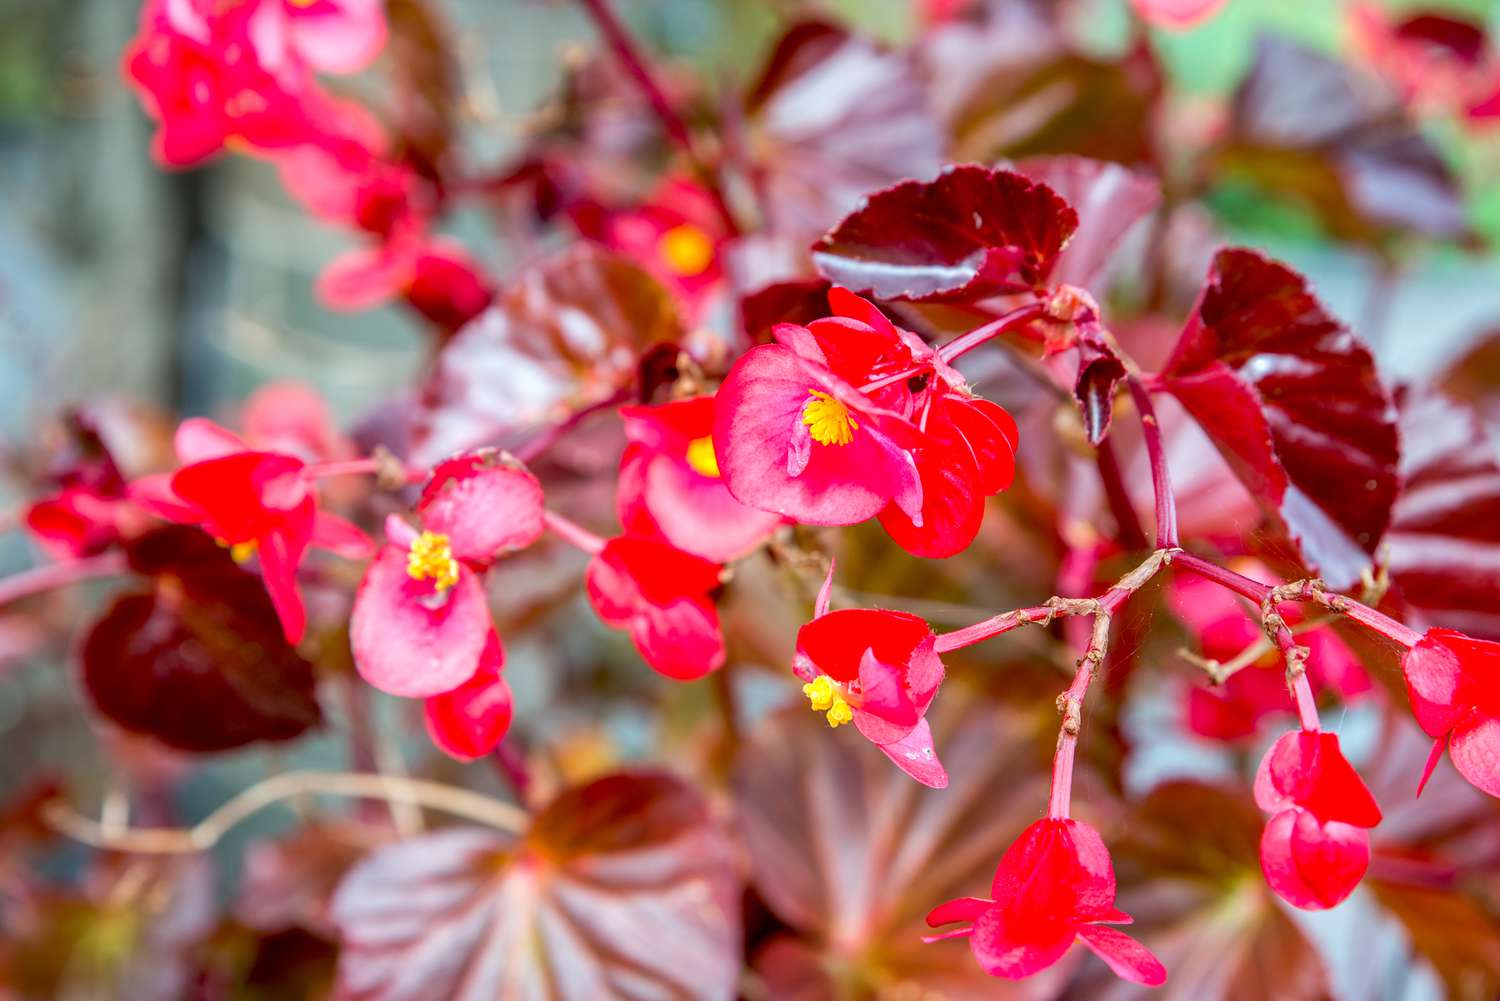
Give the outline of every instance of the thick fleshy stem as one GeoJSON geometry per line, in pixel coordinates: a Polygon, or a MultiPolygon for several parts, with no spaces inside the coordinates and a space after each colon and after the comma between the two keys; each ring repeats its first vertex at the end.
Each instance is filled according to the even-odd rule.
{"type": "Polygon", "coordinates": [[[1144,440],[1150,464],[1155,500],[1156,524],[1156,544],[1159,549],[1176,549],[1179,545],[1175,497],[1171,487],[1162,434],[1149,394],[1135,376],[1129,376],[1127,383],[1140,416],[1144,440]]]}
{"type": "Polygon", "coordinates": [[[1275,587],[1257,581],[1191,553],[1179,551],[1173,561],[1174,565],[1237,593],[1260,605],[1274,594],[1276,602],[1306,602],[1315,603],[1340,614],[1406,648],[1410,648],[1421,640],[1422,634],[1374,609],[1346,596],[1331,592],[1321,582],[1314,580],[1299,581],[1275,587]]]}
{"type": "Polygon", "coordinates": [[[0,579],[0,607],[18,600],[88,580],[118,575],[128,570],[127,560],[122,553],[106,553],[101,555],[40,566],[0,579]]]}
{"type": "Polygon", "coordinates": [[[990,322],[961,335],[938,349],[938,355],[945,362],[951,362],[962,355],[1013,328],[1041,318],[1046,312],[1046,305],[1037,301],[1010,311],[990,322]]]}
{"type": "Polygon", "coordinates": [[[604,548],[606,540],[563,516],[549,509],[544,512],[544,520],[546,527],[563,540],[586,553],[596,556],[604,548]]]}
{"type": "Polygon", "coordinates": [[[724,196],[716,173],[702,159],[685,122],[672,105],[629,33],[610,7],[607,0],[580,0],[617,60],[634,81],[671,140],[680,147],[709,191],[716,209],[730,234],[739,234],[740,227],[724,196]]]}

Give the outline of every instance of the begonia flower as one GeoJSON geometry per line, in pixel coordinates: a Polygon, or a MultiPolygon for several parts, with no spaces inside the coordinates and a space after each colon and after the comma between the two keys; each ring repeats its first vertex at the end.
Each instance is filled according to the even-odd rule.
{"type": "MultiPolygon", "coordinates": [[[[317,72],[338,75],[355,73],[369,66],[384,48],[388,33],[383,0],[252,0],[249,33],[260,61],[274,71],[287,66],[305,66],[317,72]]],[[[197,0],[212,3],[218,0],[197,0]]]]}
{"type": "Polygon", "coordinates": [[[824,713],[831,728],[850,723],[904,771],[923,784],[939,788],[946,787],[948,777],[938,757],[925,716],[945,675],[944,666],[936,651],[934,634],[922,618],[903,612],[879,609],[828,610],[832,569],[815,605],[815,617],[798,631],[793,671],[804,682],[803,690],[813,710],[824,713]]]}
{"type": "Polygon", "coordinates": [[[532,474],[492,453],[476,453],[449,460],[435,468],[417,506],[420,531],[393,514],[386,522],[387,543],[372,561],[357,591],[349,630],[356,669],[367,682],[387,693],[407,697],[428,697],[450,692],[474,678],[494,630],[480,574],[505,553],[529,546],[542,532],[542,490],[532,474]]]}
{"type": "Polygon", "coordinates": [[[453,333],[488,307],[494,296],[494,289],[483,271],[458,242],[430,235],[422,229],[400,228],[381,246],[350,251],[332,261],[317,280],[317,292],[321,300],[332,309],[350,311],[374,308],[398,297],[444,333],[453,333]]]}
{"type": "Polygon", "coordinates": [[[1260,808],[1272,814],[1261,839],[1261,865],[1269,886],[1282,898],[1300,909],[1317,910],[1336,906],[1351,893],[1367,870],[1370,856],[1368,829],[1381,822],[1381,810],[1361,779],[1342,754],[1336,734],[1295,730],[1280,737],[1262,759],[1254,784],[1255,799],[1260,808]]]}
{"type": "Polygon", "coordinates": [[[1424,786],[1445,746],[1455,768],[1472,785],[1491,796],[1500,796],[1500,643],[1476,639],[1451,629],[1431,629],[1403,657],[1402,668],[1414,715],[1424,731],[1436,741],[1420,783],[1424,786]]]}
{"type": "Polygon", "coordinates": [[[130,485],[130,497],[143,508],[173,522],[198,526],[228,548],[238,562],[257,557],[264,582],[289,643],[299,643],[306,628],[306,613],[295,581],[298,568],[309,547],[325,548],[353,559],[369,554],[369,541],[357,527],[318,507],[316,493],[301,458],[283,453],[253,449],[233,433],[205,419],[189,419],[180,425],[173,440],[181,467],[171,475],[143,477],[130,485]]]}
{"type": "Polygon", "coordinates": [[[682,550],[718,563],[737,559],[761,545],[783,520],[777,515],[747,507],[732,497],[722,479],[712,440],[714,398],[701,396],[652,407],[640,406],[619,408],[628,442],[622,457],[617,488],[618,515],[626,534],[659,537],[682,550]]]}
{"type": "Polygon", "coordinates": [[[149,114],[158,122],[152,153],[162,165],[180,167],[201,163],[233,143],[254,151],[281,149],[307,141],[314,133],[309,120],[311,78],[294,70],[275,75],[258,61],[250,35],[255,4],[216,5],[211,15],[186,23],[178,11],[186,7],[182,0],[148,0],[141,11],[139,32],[125,51],[124,70],[149,114]]]}
{"type": "Polygon", "coordinates": [[[1475,122],[1500,117],[1500,57],[1488,39],[1484,24],[1453,11],[1420,11],[1397,17],[1373,3],[1355,3],[1349,7],[1349,24],[1355,45],[1376,71],[1392,84],[1405,102],[1420,109],[1456,113],[1475,122]]]}
{"type": "Polygon", "coordinates": [[[659,673],[678,680],[695,680],[722,666],[726,650],[712,593],[720,585],[720,565],[652,538],[627,535],[609,539],[589,564],[585,580],[588,597],[599,617],[609,626],[627,631],[642,658],[659,673]]]}
{"type": "Polygon", "coordinates": [[[1228,0],[1131,0],[1133,6],[1140,17],[1156,26],[1181,30],[1195,26],[1210,19],[1228,0]]]}
{"type": "Polygon", "coordinates": [[[963,921],[963,927],[928,938],[928,942],[967,935],[974,956],[989,975],[1017,980],[1037,973],[1059,961],[1079,939],[1123,979],[1150,987],[1165,983],[1167,973],[1158,959],[1138,941],[1106,925],[1131,923],[1131,917],[1115,908],[1116,884],[1110,855],[1095,829],[1074,819],[1045,818],[1030,825],[1005,853],[997,868],[991,890],[992,898],[959,898],[940,905],[926,916],[931,927],[963,921]]]}

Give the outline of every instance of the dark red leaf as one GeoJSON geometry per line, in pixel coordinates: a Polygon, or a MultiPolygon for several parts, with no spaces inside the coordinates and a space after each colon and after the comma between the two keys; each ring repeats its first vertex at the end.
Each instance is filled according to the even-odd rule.
{"type": "Polygon", "coordinates": [[[728,843],[696,791],[663,773],[617,774],[564,793],[538,816],[531,831],[521,839],[473,828],[448,829],[380,849],[352,869],[335,895],[332,914],[342,933],[338,997],[353,1001],[486,1001],[497,998],[579,1001],[629,997],[719,1001],[732,996],[740,969],[739,888],[728,843]]]}
{"type": "Polygon", "coordinates": [[[1462,195],[1456,179],[1434,147],[1403,114],[1394,99],[1333,58],[1282,38],[1261,37],[1252,69],[1234,96],[1233,137],[1221,155],[1226,170],[1247,175],[1280,197],[1297,196],[1340,238],[1376,241],[1394,228],[1450,239],[1467,233],[1462,195]]]}
{"type": "Polygon", "coordinates": [[[137,569],[157,576],[154,590],[122,594],[86,634],[81,653],[84,686],[95,708],[109,720],[133,732],[147,734],[174,748],[200,752],[227,750],[262,740],[288,740],[301,735],[321,720],[312,666],[285,642],[279,620],[259,579],[239,569],[225,551],[197,529],[177,526],[152,532],[133,547],[129,556],[137,569]]]}
{"type": "Polygon", "coordinates": [[[1386,537],[1389,569],[1403,600],[1432,624],[1456,629],[1486,638],[1500,639],[1500,449],[1475,414],[1435,393],[1408,393],[1401,399],[1400,418],[1403,446],[1401,469],[1403,487],[1394,507],[1392,526],[1386,537]]]}
{"type": "Polygon", "coordinates": [[[681,340],[683,330],[670,294],[635,262],[584,243],[519,274],[491,308],[460,331],[442,350],[422,392],[414,435],[419,454],[432,459],[487,444],[513,445],[529,428],[556,419],[558,410],[597,403],[634,379],[639,354],[652,344],[681,340]]]}
{"type": "Polygon", "coordinates": [[[908,177],[932,175],[942,163],[944,139],[929,106],[926,90],[912,58],[825,23],[812,22],[793,25],[774,47],[761,76],[747,97],[745,110],[753,148],[760,152],[759,163],[770,230],[812,237],[852,209],[861,195],[908,177]]]}
{"type": "Polygon", "coordinates": [[[1029,290],[1041,285],[1078,223],[1075,211],[1049,187],[1015,172],[967,164],[947,168],[933,181],[909,180],[875,193],[812,248],[815,263],[825,278],[858,292],[885,299],[970,301],[1005,292],[1029,290]]]}
{"type": "Polygon", "coordinates": [[[824,280],[812,280],[780,282],[767,286],[741,300],[741,314],[743,330],[752,339],[760,340],[775,324],[785,322],[803,326],[829,315],[828,292],[831,284],[824,280]]]}
{"type": "Polygon", "coordinates": [[[1195,311],[1163,373],[1166,386],[1206,430],[1262,505],[1282,520],[1301,549],[1305,562],[1338,588],[1355,584],[1389,525],[1397,488],[1398,444],[1394,406],[1365,345],[1326,312],[1300,275],[1254,251],[1233,247],[1218,253],[1195,311]]]}

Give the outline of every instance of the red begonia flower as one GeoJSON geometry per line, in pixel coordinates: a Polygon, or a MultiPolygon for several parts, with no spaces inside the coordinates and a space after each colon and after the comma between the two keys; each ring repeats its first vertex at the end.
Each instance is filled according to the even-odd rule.
{"type": "Polygon", "coordinates": [[[120,521],[129,502],[122,496],[113,496],[87,486],[70,486],[31,504],[25,511],[24,520],[27,530],[40,547],[55,559],[74,559],[100,554],[121,539],[120,521]]]}
{"type": "Polygon", "coordinates": [[[174,441],[182,468],[169,476],[146,477],[131,484],[130,497],[145,509],[176,523],[196,525],[229,547],[240,562],[257,556],[265,586],[280,619],[288,642],[299,643],[306,628],[306,614],[296,582],[297,569],[310,546],[326,548],[353,559],[368,555],[370,542],[357,527],[319,508],[302,459],[282,453],[250,449],[238,436],[205,419],[188,419],[179,426],[174,441]]]}
{"type": "Polygon", "coordinates": [[[470,679],[451,691],[428,697],[424,705],[425,724],[430,738],[437,747],[456,759],[470,761],[483,757],[495,749],[508,731],[512,717],[512,704],[510,691],[501,673],[504,657],[498,633],[491,629],[476,672],[470,679]]]}
{"type": "Polygon", "coordinates": [[[1000,860],[992,886],[992,899],[960,898],[938,906],[926,916],[930,927],[964,921],[964,927],[928,938],[928,942],[965,935],[980,966],[990,975],[1021,980],[1058,962],[1076,940],[1080,939],[1122,979],[1148,986],[1164,984],[1167,971],[1151,952],[1129,936],[1103,925],[1129,923],[1131,917],[1115,908],[1116,882],[1108,851],[1095,829],[1073,819],[1043,818],[1026,829],[1000,860]]]}
{"type": "Polygon", "coordinates": [[[494,289],[480,267],[457,242],[432,236],[419,228],[399,227],[382,246],[350,251],[331,262],[318,279],[317,292],[321,300],[332,309],[350,311],[373,308],[400,296],[409,306],[445,333],[453,333],[488,307],[494,296],[494,289]]]}
{"type": "Polygon", "coordinates": [[[142,10],[139,30],[124,54],[125,75],[158,125],[152,153],[165,166],[188,166],[207,160],[233,141],[254,150],[275,150],[308,141],[315,134],[308,118],[314,84],[304,72],[274,74],[259,62],[250,35],[250,20],[255,4],[218,5],[201,20],[183,19],[178,12],[191,6],[180,0],[148,0],[142,10]]]}
{"type": "Polygon", "coordinates": [[[747,554],[761,544],[783,520],[778,515],[745,507],[730,494],[720,475],[712,438],[714,398],[703,396],[652,407],[621,407],[620,412],[629,444],[623,453],[617,487],[617,509],[625,534],[662,538],[677,548],[716,562],[727,562],[747,554]]]}
{"type": "Polygon", "coordinates": [[[893,502],[913,518],[920,518],[923,490],[909,447],[922,438],[910,421],[910,393],[902,382],[866,394],[856,387],[884,367],[879,363],[904,347],[898,339],[855,320],[836,318],[805,327],[782,323],[773,330],[778,343],[754,347],[737,361],[717,394],[713,438],[718,464],[730,492],[745,505],[813,524],[846,525],[865,521],[893,502]]]}
{"type": "Polygon", "coordinates": [[[387,543],[369,567],[356,595],[350,626],[351,645],[357,670],[372,686],[397,696],[426,697],[447,693],[474,678],[494,630],[480,573],[502,554],[531,544],[542,532],[542,491],[534,476],[493,453],[475,453],[448,460],[435,468],[418,504],[421,532],[393,515],[386,523],[387,543]]]}
{"type": "Polygon", "coordinates": [[[609,626],[628,631],[637,650],[649,665],[662,674],[682,681],[699,678],[723,665],[725,650],[718,614],[711,593],[719,586],[721,566],[655,539],[627,535],[610,539],[588,565],[585,590],[598,616],[609,626]]]}
{"type": "Polygon", "coordinates": [[[1458,773],[1477,788],[1492,796],[1500,796],[1500,643],[1475,639],[1450,629],[1431,629],[1404,655],[1402,667],[1413,712],[1425,732],[1436,740],[1420,784],[1425,785],[1445,745],[1458,773]]]}
{"type": "MultiPolygon", "coordinates": [[[[1187,693],[1187,726],[1192,732],[1212,739],[1230,741],[1253,736],[1267,716],[1295,711],[1277,651],[1268,649],[1260,659],[1231,675],[1221,686],[1193,685],[1187,693]]],[[[1234,661],[1246,650],[1264,642],[1264,633],[1257,617],[1239,597],[1209,581],[1184,575],[1172,579],[1166,592],[1168,606],[1196,637],[1202,656],[1223,663],[1234,661]]],[[[1356,655],[1332,628],[1321,627],[1298,634],[1298,642],[1308,649],[1307,674],[1315,692],[1331,690],[1347,701],[1373,690],[1373,684],[1356,655]]],[[[1262,564],[1236,561],[1236,569],[1257,579],[1266,577],[1262,564]]],[[[1293,627],[1303,621],[1299,610],[1289,606],[1282,613],[1293,627]]]]}
{"type": "Polygon", "coordinates": [[[614,211],[593,205],[576,206],[573,213],[575,223],[584,235],[643,264],[664,285],[674,293],[689,321],[700,319],[713,293],[721,286],[724,272],[721,250],[729,235],[711,195],[703,186],[685,178],[666,178],[645,202],[632,210],[614,211]]]}
{"type": "Polygon", "coordinates": [[[1349,23],[1354,43],[1373,68],[1397,89],[1403,100],[1421,110],[1457,113],[1475,121],[1500,116],[1500,61],[1489,42],[1484,24],[1454,11],[1419,11],[1397,19],[1376,4],[1356,3],[1349,8],[1349,23]]]}
{"type": "Polygon", "coordinates": [[[1381,812],[1371,793],[1342,754],[1336,734],[1295,730],[1280,737],[1262,759],[1255,781],[1255,799],[1260,808],[1272,814],[1261,839],[1261,866],[1269,885],[1278,895],[1298,908],[1313,910],[1334,907],[1349,895],[1365,873],[1370,858],[1368,830],[1381,822],[1381,812]]]}
{"type": "Polygon", "coordinates": [[[815,711],[823,712],[832,728],[850,722],[904,771],[925,785],[945,788],[948,776],[939,761],[925,716],[944,677],[944,666],[936,651],[934,634],[924,620],[908,613],[877,609],[845,609],[829,612],[827,607],[832,578],[832,570],[817,601],[814,619],[798,630],[793,672],[805,682],[803,690],[815,711]]]}

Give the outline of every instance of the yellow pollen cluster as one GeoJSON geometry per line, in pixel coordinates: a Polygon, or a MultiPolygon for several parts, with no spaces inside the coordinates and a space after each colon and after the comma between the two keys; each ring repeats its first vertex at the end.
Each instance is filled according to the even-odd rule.
{"type": "Polygon", "coordinates": [[[407,566],[407,574],[414,580],[431,580],[436,590],[444,591],[456,584],[459,576],[459,565],[453,557],[448,537],[443,534],[424,531],[412,541],[409,550],[407,566]]]}
{"type": "Polygon", "coordinates": [[[663,259],[675,274],[686,277],[697,276],[706,271],[713,262],[714,250],[712,243],[703,231],[689,224],[681,224],[666,231],[660,238],[659,249],[663,259]]]}
{"type": "Polygon", "coordinates": [[[802,411],[802,423],[807,426],[814,441],[824,445],[848,445],[853,439],[853,432],[859,426],[843,403],[825,392],[812,389],[802,411]]]}
{"type": "Polygon", "coordinates": [[[249,561],[257,552],[258,544],[256,540],[250,540],[232,544],[223,538],[219,538],[215,541],[222,547],[228,549],[232,559],[239,564],[243,564],[249,561]]]}
{"type": "Polygon", "coordinates": [[[841,693],[828,676],[820,675],[812,682],[803,685],[803,692],[808,698],[814,711],[825,712],[827,721],[830,727],[834,728],[852,721],[852,713],[849,705],[841,693]]]}
{"type": "Polygon", "coordinates": [[[712,438],[708,435],[691,440],[686,451],[686,462],[693,470],[703,476],[718,479],[721,475],[712,438]]]}

